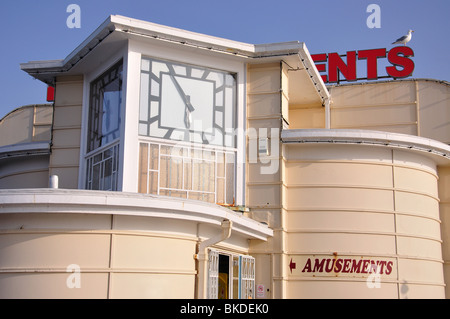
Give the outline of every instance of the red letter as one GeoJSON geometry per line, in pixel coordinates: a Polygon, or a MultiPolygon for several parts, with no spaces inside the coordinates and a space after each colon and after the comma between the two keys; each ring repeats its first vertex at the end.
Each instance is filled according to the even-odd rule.
{"type": "Polygon", "coordinates": [[[335,263],[335,259],[327,259],[326,262],[325,271],[328,273],[332,271],[334,267],[335,263]],[[332,262],[331,267],[329,266],[330,262],[331,260],[332,262]]]}
{"type": "Polygon", "coordinates": [[[303,272],[305,272],[306,269],[307,272],[311,272],[311,260],[309,257],[305,265],[305,266],[302,271],[303,272]]]}
{"type": "Polygon", "coordinates": [[[350,267],[351,259],[344,259],[344,262],[342,272],[344,273],[348,273],[350,271],[350,267]]]}
{"type": "Polygon", "coordinates": [[[389,75],[395,78],[400,78],[407,77],[411,75],[414,69],[414,63],[411,59],[407,58],[415,55],[411,48],[404,46],[399,46],[391,49],[388,54],[388,58],[389,62],[393,64],[394,66],[386,67],[386,70],[389,75]],[[404,69],[399,71],[396,66],[400,66],[404,69]],[[398,55],[403,53],[403,56],[398,55]]]}
{"type": "Polygon", "coordinates": [[[369,271],[368,266],[370,266],[370,260],[364,260],[363,263],[361,273],[368,273],[369,271]]]}
{"type": "Polygon", "coordinates": [[[336,273],[341,272],[342,268],[342,264],[343,260],[341,259],[337,259],[335,264],[335,268],[334,270],[336,273]]]}
{"type": "MultiPolygon", "coordinates": [[[[326,62],[327,60],[327,55],[325,54],[315,54],[310,56],[314,62],[326,62]]],[[[318,71],[321,72],[326,72],[326,64],[318,64],[316,63],[315,65],[318,71]]],[[[327,75],[322,75],[322,80],[326,83],[328,82],[327,75]]]]}
{"type": "Polygon", "coordinates": [[[376,79],[378,78],[377,69],[377,59],[380,57],[386,57],[386,49],[375,49],[371,50],[364,50],[358,51],[358,59],[367,59],[367,79],[370,80],[376,79]]]}
{"type": "Polygon", "coordinates": [[[320,261],[319,263],[319,259],[316,258],[315,260],[315,264],[313,270],[313,272],[316,272],[317,269],[317,272],[323,272],[324,265],[325,261],[325,259],[322,259],[321,263],[320,261]]]}
{"type": "Polygon", "coordinates": [[[387,262],[386,276],[387,275],[391,274],[392,270],[393,263],[394,262],[391,261],[387,262]]]}
{"type": "Polygon", "coordinates": [[[344,62],[338,54],[339,53],[331,53],[328,55],[329,71],[329,82],[338,82],[338,74],[339,70],[348,81],[352,81],[356,80],[356,51],[347,51],[347,65],[344,62]]]}
{"type": "Polygon", "coordinates": [[[354,259],[352,263],[352,267],[350,272],[353,273],[360,273],[361,271],[361,266],[362,260],[357,261],[357,260],[354,259]]]}

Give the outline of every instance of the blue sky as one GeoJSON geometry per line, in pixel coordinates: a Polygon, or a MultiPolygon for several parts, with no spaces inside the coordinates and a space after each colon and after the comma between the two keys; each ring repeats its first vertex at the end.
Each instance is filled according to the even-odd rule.
{"type": "Polygon", "coordinates": [[[15,0],[0,1],[0,25],[2,32],[1,69],[4,75],[0,77],[0,118],[19,106],[46,102],[46,85],[32,78],[20,69],[20,63],[39,60],[63,59],[97,28],[112,13],[201,33],[254,44],[290,41],[304,41],[311,54],[335,52],[343,54],[351,50],[383,48],[391,49],[393,41],[411,29],[415,30],[412,41],[408,44],[414,51],[415,68],[413,78],[429,78],[450,81],[450,65],[449,61],[450,43],[447,33],[450,29],[448,15],[450,11],[450,0],[316,0],[312,1],[298,0],[228,0],[224,1],[208,0],[68,0],[15,0]],[[368,4],[378,4],[381,9],[381,28],[367,28],[366,21],[369,15],[366,11],[368,4]],[[67,28],[66,21],[69,15],[66,11],[68,5],[73,3],[81,7],[81,28],[67,28]]]}

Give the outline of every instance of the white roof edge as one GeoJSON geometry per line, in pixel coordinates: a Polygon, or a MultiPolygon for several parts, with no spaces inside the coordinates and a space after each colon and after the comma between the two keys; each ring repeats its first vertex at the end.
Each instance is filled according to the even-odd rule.
{"type": "Polygon", "coordinates": [[[284,143],[318,143],[322,142],[327,143],[364,143],[374,145],[380,145],[404,148],[422,151],[434,155],[438,155],[450,161],[450,146],[442,142],[428,138],[405,134],[380,131],[349,129],[288,129],[281,132],[281,138],[284,143]]]}
{"type": "Polygon", "coordinates": [[[43,141],[41,142],[32,142],[15,144],[0,146],[0,159],[7,158],[11,158],[21,156],[28,156],[34,154],[38,155],[43,154],[49,154],[50,150],[50,141],[43,141]]]}
{"type": "Polygon", "coordinates": [[[126,30],[139,31],[156,35],[169,37],[173,39],[180,39],[191,40],[196,42],[232,48],[249,52],[254,52],[254,45],[250,44],[226,39],[181,29],[136,19],[118,15],[114,15],[110,17],[112,22],[117,26],[120,26],[126,30]]]}
{"type": "Polygon", "coordinates": [[[325,83],[324,82],[312,58],[310,53],[305,44],[303,44],[303,45],[300,51],[299,50],[300,57],[306,68],[313,70],[311,73],[312,73],[312,78],[313,82],[315,85],[318,92],[319,96],[325,99],[329,99],[330,98],[330,94],[325,83]],[[325,95],[324,97],[321,95],[325,95]]]}
{"type": "MultiPolygon", "coordinates": [[[[295,41],[274,43],[258,44],[250,44],[203,34],[185,30],[118,15],[111,15],[83,42],[63,60],[33,61],[21,64],[21,69],[34,76],[39,78],[39,73],[58,73],[66,71],[76,64],[98,44],[104,39],[113,31],[134,34],[139,36],[143,36],[190,45],[205,49],[212,49],[227,54],[236,55],[242,58],[255,59],[261,59],[270,57],[297,56],[301,59],[311,78],[316,88],[318,94],[322,100],[329,98],[329,93],[314,63],[306,46],[303,42],[295,41]]],[[[46,81],[42,77],[41,81],[46,81]]]]}
{"type": "Polygon", "coordinates": [[[79,45],[64,59],[51,60],[33,61],[28,62],[20,64],[22,70],[26,71],[36,69],[58,69],[62,68],[73,58],[77,56],[80,52],[88,47],[91,42],[96,42],[101,34],[106,32],[108,33],[113,30],[113,27],[111,17],[113,16],[109,16],[106,20],[79,45]]]}
{"type": "Polygon", "coordinates": [[[65,67],[69,62],[83,51],[89,50],[91,46],[114,30],[123,32],[127,32],[180,42],[181,43],[188,41],[201,46],[207,47],[218,48],[223,51],[229,53],[241,54],[249,58],[260,58],[269,55],[286,55],[297,54],[306,47],[302,42],[295,41],[275,43],[259,44],[251,44],[217,37],[185,30],[118,15],[111,15],[84,41],[64,59],[58,60],[52,60],[32,61],[20,64],[22,70],[29,71],[39,69],[60,69],[65,67]]]}
{"type": "Polygon", "coordinates": [[[52,189],[41,188],[37,189],[6,189],[0,190],[0,213],[25,213],[29,212],[38,213],[68,213],[111,214],[141,216],[180,219],[207,223],[215,225],[219,225],[224,218],[233,221],[233,229],[243,235],[258,239],[265,240],[273,235],[273,230],[268,226],[223,207],[205,202],[167,197],[158,197],[146,194],[105,191],[96,191],[69,189],[52,189]],[[32,204],[31,211],[26,209],[32,204]]]}

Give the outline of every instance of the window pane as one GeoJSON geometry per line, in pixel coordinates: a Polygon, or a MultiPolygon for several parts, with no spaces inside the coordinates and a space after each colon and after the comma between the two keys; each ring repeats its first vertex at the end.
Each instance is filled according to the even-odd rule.
{"type": "Polygon", "coordinates": [[[109,70],[92,82],[90,88],[89,122],[88,127],[88,131],[87,152],[90,152],[102,146],[119,138],[120,126],[121,121],[120,117],[122,98],[122,63],[121,61],[109,70]]]}
{"type": "Polygon", "coordinates": [[[86,189],[103,190],[110,190],[114,191],[118,190],[118,167],[119,145],[115,145],[94,155],[92,155],[86,159],[87,166],[86,173],[86,189]]]}
{"type": "Polygon", "coordinates": [[[172,196],[182,197],[214,203],[225,204],[233,204],[234,196],[234,192],[235,168],[234,164],[235,152],[217,152],[213,150],[199,148],[195,147],[191,148],[184,145],[176,145],[160,144],[153,142],[141,142],[140,145],[138,174],[139,192],[172,196]],[[217,176],[216,170],[219,170],[222,176],[217,176]]]}
{"type": "Polygon", "coordinates": [[[139,177],[138,175],[139,181],[138,192],[143,193],[147,193],[147,187],[148,165],[148,144],[144,143],[140,143],[139,158],[139,177]]]}

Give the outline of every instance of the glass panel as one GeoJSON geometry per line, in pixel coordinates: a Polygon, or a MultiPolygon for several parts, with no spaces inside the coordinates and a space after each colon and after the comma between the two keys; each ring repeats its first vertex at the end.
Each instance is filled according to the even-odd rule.
{"type": "Polygon", "coordinates": [[[184,189],[189,190],[193,189],[192,188],[192,161],[189,159],[184,159],[184,189]]]}
{"type": "Polygon", "coordinates": [[[158,173],[156,172],[150,171],[149,174],[149,184],[148,189],[149,189],[148,193],[151,194],[158,194],[158,173]]]}
{"type": "Polygon", "coordinates": [[[138,192],[143,193],[147,193],[147,188],[148,166],[148,144],[144,143],[140,143],[139,158],[139,165],[138,188],[138,192]]]}
{"type": "Polygon", "coordinates": [[[217,155],[217,177],[225,177],[225,160],[224,155],[226,155],[222,152],[218,152],[217,155]]]}
{"type": "Polygon", "coordinates": [[[177,197],[182,198],[187,198],[187,192],[181,191],[177,191],[164,189],[160,189],[160,195],[165,196],[177,197]]]}
{"type": "Polygon", "coordinates": [[[239,297],[239,272],[240,274],[239,265],[239,256],[233,256],[233,299],[238,299],[239,297]]]}
{"type": "Polygon", "coordinates": [[[233,154],[227,153],[226,156],[226,203],[229,204],[234,204],[234,186],[235,178],[234,180],[235,168],[234,161],[235,155],[233,154]]]}
{"type": "Polygon", "coordinates": [[[90,152],[102,146],[119,138],[120,126],[121,121],[120,117],[122,98],[122,63],[121,61],[109,70],[92,82],[90,89],[90,97],[89,116],[88,131],[87,152],[90,152]]]}
{"type": "Polygon", "coordinates": [[[97,164],[93,166],[92,179],[92,189],[95,189],[99,190],[100,188],[100,183],[101,169],[101,165],[99,164],[97,164]]]}
{"type": "Polygon", "coordinates": [[[217,178],[217,194],[216,192],[217,198],[216,203],[219,204],[225,204],[225,180],[222,178],[217,178]]]}
{"type": "Polygon", "coordinates": [[[161,168],[160,187],[167,188],[178,189],[182,189],[183,181],[183,174],[182,170],[183,166],[181,161],[166,156],[162,156],[160,160],[161,160],[161,168]]]}
{"type": "Polygon", "coordinates": [[[86,159],[87,166],[86,171],[86,189],[105,190],[110,190],[114,191],[118,189],[118,169],[119,145],[115,145],[94,155],[92,155],[86,159]]]}
{"type": "Polygon", "coordinates": [[[152,170],[156,170],[158,169],[159,155],[159,145],[155,144],[151,144],[150,147],[150,167],[148,167],[152,170]]]}
{"type": "Polygon", "coordinates": [[[104,182],[103,189],[106,190],[112,190],[112,158],[108,158],[104,163],[104,176],[103,174],[104,182]]]}
{"type": "MultiPolygon", "coordinates": [[[[234,165],[235,152],[217,152],[212,150],[199,148],[189,148],[185,146],[150,143],[140,142],[138,191],[144,193],[159,194],[167,196],[179,196],[213,203],[228,204],[233,204],[234,197],[235,163],[234,165]],[[217,176],[216,170],[218,170],[221,176],[217,176]]],[[[102,160],[100,156],[98,160],[102,160]]]]}

